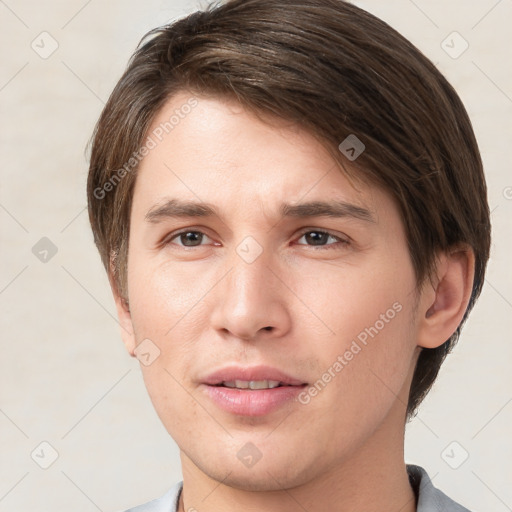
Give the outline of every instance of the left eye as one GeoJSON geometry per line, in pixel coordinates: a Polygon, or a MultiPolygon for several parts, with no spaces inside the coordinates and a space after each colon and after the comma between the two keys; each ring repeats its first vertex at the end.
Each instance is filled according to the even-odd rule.
{"type": "MultiPolygon", "coordinates": [[[[319,230],[309,230],[311,231],[304,232],[299,239],[300,240],[304,238],[307,242],[309,242],[314,246],[328,246],[329,249],[338,242],[342,244],[348,244],[348,241],[340,237],[334,235],[328,232],[319,230]],[[327,243],[329,239],[333,239],[335,243],[327,243]]],[[[298,243],[301,245],[308,245],[306,244],[298,243]]]]}

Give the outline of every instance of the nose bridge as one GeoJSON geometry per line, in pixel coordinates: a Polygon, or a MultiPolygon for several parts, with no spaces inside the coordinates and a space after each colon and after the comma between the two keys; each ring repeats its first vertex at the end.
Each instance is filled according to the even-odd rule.
{"type": "Polygon", "coordinates": [[[250,237],[246,237],[236,248],[227,262],[230,270],[219,290],[213,321],[215,328],[229,332],[238,338],[253,339],[261,331],[271,331],[281,334],[289,328],[289,316],[286,305],[285,287],[279,283],[274,274],[276,271],[275,256],[250,237]]]}
{"type": "Polygon", "coordinates": [[[271,273],[270,268],[272,264],[272,258],[267,251],[262,250],[260,254],[256,254],[256,249],[253,242],[249,240],[240,244],[237,248],[231,260],[233,269],[230,273],[229,288],[226,298],[226,303],[231,302],[230,306],[236,315],[248,315],[252,311],[257,310],[262,313],[266,303],[274,301],[272,295],[275,290],[271,285],[271,273]]]}

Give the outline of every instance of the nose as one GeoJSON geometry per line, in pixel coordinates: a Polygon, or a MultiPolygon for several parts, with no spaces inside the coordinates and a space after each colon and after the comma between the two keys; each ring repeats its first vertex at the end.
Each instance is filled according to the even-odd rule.
{"type": "Polygon", "coordinates": [[[267,339],[271,337],[281,337],[287,333],[291,325],[288,303],[291,294],[283,282],[279,265],[273,264],[271,255],[266,255],[264,251],[256,260],[248,263],[235,253],[230,262],[230,271],[216,288],[216,293],[214,310],[211,318],[212,326],[224,336],[228,334],[240,339],[246,340],[267,339]]]}

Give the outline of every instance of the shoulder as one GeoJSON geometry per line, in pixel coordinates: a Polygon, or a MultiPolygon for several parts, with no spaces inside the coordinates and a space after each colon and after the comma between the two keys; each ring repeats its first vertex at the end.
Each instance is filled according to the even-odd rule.
{"type": "Polygon", "coordinates": [[[417,496],[417,512],[471,512],[467,509],[454,501],[441,491],[434,486],[428,474],[422,467],[414,465],[407,465],[407,469],[411,484],[417,496]]]}
{"type": "Polygon", "coordinates": [[[179,498],[182,488],[183,481],[177,483],[161,497],[144,504],[126,510],[125,512],[176,512],[179,498]]]}

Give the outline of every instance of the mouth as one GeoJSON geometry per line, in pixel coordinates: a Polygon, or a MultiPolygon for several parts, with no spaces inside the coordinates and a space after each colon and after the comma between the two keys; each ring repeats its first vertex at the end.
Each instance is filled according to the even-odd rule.
{"type": "Polygon", "coordinates": [[[292,376],[274,367],[262,365],[258,366],[247,367],[235,366],[227,366],[211,373],[202,380],[202,383],[211,386],[256,390],[261,389],[273,389],[278,387],[291,386],[300,386],[308,384],[300,379],[292,376]]]}
{"type": "Polygon", "coordinates": [[[297,401],[297,395],[309,384],[299,379],[291,376],[275,368],[266,366],[252,367],[244,367],[232,366],[217,371],[211,374],[202,381],[203,389],[209,398],[221,409],[235,415],[246,416],[262,416],[270,413],[287,404],[292,404],[297,401]]]}
{"type": "Polygon", "coordinates": [[[253,380],[249,381],[243,380],[233,380],[229,381],[224,381],[214,386],[219,387],[224,387],[233,389],[251,390],[274,389],[280,387],[288,386],[292,386],[292,384],[287,384],[283,382],[274,380],[253,380]]]}

